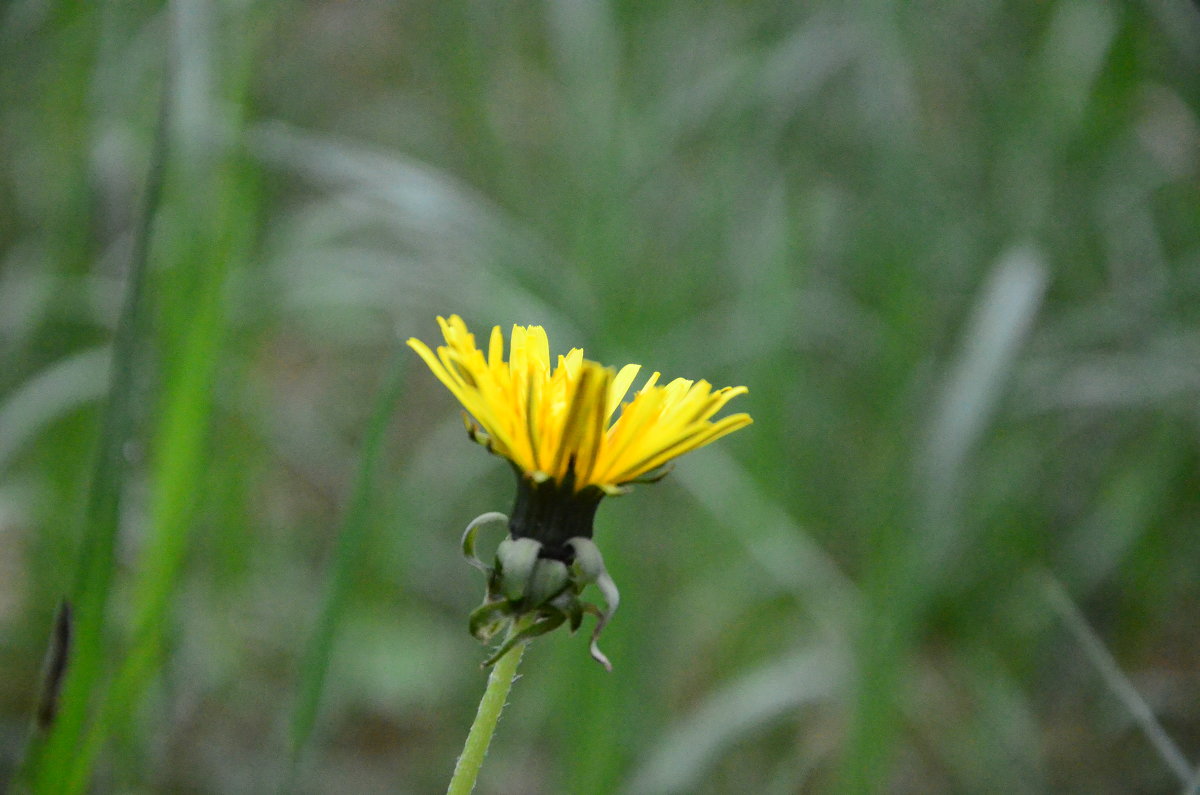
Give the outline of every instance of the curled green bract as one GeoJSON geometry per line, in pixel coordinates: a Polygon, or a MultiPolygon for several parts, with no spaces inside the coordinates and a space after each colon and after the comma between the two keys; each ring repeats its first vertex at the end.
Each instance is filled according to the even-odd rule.
{"type": "Polygon", "coordinates": [[[463,535],[462,552],[468,563],[484,572],[487,578],[484,600],[470,615],[469,626],[472,635],[485,643],[502,634],[507,638],[482,665],[488,668],[513,647],[566,624],[573,634],[580,627],[585,613],[597,617],[590,644],[590,653],[595,660],[611,671],[611,663],[598,647],[597,639],[619,605],[619,593],[605,566],[600,550],[589,537],[573,537],[553,550],[534,538],[506,536],[497,547],[494,566],[487,566],[476,554],[477,535],[483,525],[509,521],[503,514],[493,512],[482,515],[470,523],[463,535]],[[604,609],[580,598],[588,585],[595,585],[603,597],[604,609]]]}

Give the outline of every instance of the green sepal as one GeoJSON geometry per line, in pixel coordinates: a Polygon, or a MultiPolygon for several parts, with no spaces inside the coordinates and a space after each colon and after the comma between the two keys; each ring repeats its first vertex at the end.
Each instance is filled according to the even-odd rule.
{"type": "Polygon", "coordinates": [[[504,623],[513,617],[512,605],[507,600],[501,599],[492,601],[486,601],[474,610],[469,616],[469,629],[472,636],[481,641],[488,641],[503,627],[504,623]]]}
{"type": "Polygon", "coordinates": [[[550,602],[564,592],[570,585],[570,574],[566,565],[561,561],[545,558],[538,559],[525,591],[524,605],[528,609],[535,609],[550,602]]]}
{"type": "Polygon", "coordinates": [[[572,598],[568,606],[564,610],[567,614],[571,634],[577,632],[581,625],[586,606],[587,605],[576,598],[572,598]]]}
{"type": "Polygon", "coordinates": [[[518,643],[522,643],[540,635],[545,634],[555,629],[564,622],[565,618],[563,612],[553,608],[553,612],[547,613],[509,638],[486,660],[480,666],[486,668],[491,666],[518,643]]]}
{"type": "Polygon", "coordinates": [[[571,539],[568,543],[575,553],[573,572],[581,590],[584,585],[595,584],[605,601],[605,609],[601,610],[594,605],[585,602],[583,609],[597,617],[597,621],[593,631],[590,646],[590,654],[608,670],[612,670],[611,663],[598,647],[598,637],[612,617],[619,605],[619,592],[612,578],[608,573],[599,549],[591,539],[580,537],[571,539]]]}
{"type": "Polygon", "coordinates": [[[589,646],[589,651],[592,657],[610,672],[612,671],[612,664],[599,648],[598,643],[598,638],[612,613],[602,611],[592,603],[582,603],[582,610],[597,617],[597,622],[592,634],[589,646]]]}
{"type": "Polygon", "coordinates": [[[521,600],[525,595],[540,563],[538,556],[542,545],[535,540],[528,538],[515,539],[507,538],[500,543],[496,553],[497,565],[494,578],[495,582],[493,587],[513,602],[521,600]]]}
{"type": "Polygon", "coordinates": [[[497,521],[502,522],[507,526],[509,520],[506,515],[496,512],[489,512],[476,517],[467,527],[463,534],[461,541],[461,548],[462,554],[469,564],[490,576],[492,572],[491,567],[487,566],[476,554],[476,540],[479,530],[483,525],[497,521]]]}
{"type": "Polygon", "coordinates": [[[488,668],[514,646],[551,631],[566,623],[572,635],[581,627],[585,613],[597,617],[589,646],[590,655],[611,672],[613,666],[598,646],[598,638],[619,606],[619,592],[607,570],[600,550],[590,538],[577,535],[565,543],[571,553],[569,564],[552,557],[542,557],[543,545],[535,539],[506,537],[497,547],[495,567],[486,565],[476,554],[478,532],[483,525],[494,522],[510,523],[504,513],[484,513],[471,522],[464,532],[461,543],[462,554],[468,563],[487,574],[487,589],[484,602],[469,615],[469,631],[479,640],[487,642],[508,627],[510,635],[482,665],[488,668]],[[604,600],[604,609],[579,598],[588,585],[596,585],[604,600]]]}
{"type": "Polygon", "coordinates": [[[606,573],[606,569],[602,555],[597,545],[590,539],[582,537],[577,537],[569,540],[567,544],[574,553],[574,558],[572,562],[572,573],[576,581],[584,585],[596,582],[599,577],[606,573]]]}

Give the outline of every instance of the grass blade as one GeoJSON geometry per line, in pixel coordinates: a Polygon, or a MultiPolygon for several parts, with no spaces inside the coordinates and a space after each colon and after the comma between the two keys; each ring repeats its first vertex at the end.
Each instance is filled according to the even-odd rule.
{"type": "Polygon", "coordinates": [[[1048,574],[1043,583],[1045,596],[1049,604],[1080,645],[1088,659],[1100,674],[1106,686],[1121,702],[1166,764],[1187,792],[1193,785],[1194,772],[1190,763],[1156,718],[1152,708],[1131,683],[1061,584],[1048,574]]]}
{"type": "Polygon", "coordinates": [[[112,581],[126,463],[123,450],[132,433],[139,370],[139,341],[147,314],[146,281],[153,220],[161,201],[167,148],[167,117],[165,88],[141,213],[134,240],[124,302],[115,332],[109,388],[102,416],[101,433],[94,472],[84,517],[83,541],[71,598],[73,614],[73,648],[67,659],[58,712],[48,732],[35,736],[25,760],[36,793],[63,792],[99,681],[104,659],[105,618],[112,581]]]}
{"type": "Polygon", "coordinates": [[[392,366],[364,438],[360,461],[351,501],[338,538],[331,571],[320,613],[308,645],[300,673],[300,684],[291,719],[289,768],[287,772],[288,792],[298,772],[303,753],[311,738],[336,638],[337,629],[343,614],[349,589],[370,524],[371,512],[371,498],[380,451],[388,423],[402,390],[406,356],[401,353],[392,366]]]}
{"type": "Polygon", "coordinates": [[[228,47],[237,56],[225,65],[234,76],[224,83],[211,62],[216,56],[207,45],[217,23],[215,6],[195,0],[173,4],[170,16],[173,26],[168,135],[172,143],[164,205],[172,217],[181,218],[179,234],[163,239],[156,279],[158,304],[156,331],[162,365],[161,392],[151,448],[152,465],[147,534],[132,587],[133,637],[128,651],[82,743],[77,747],[67,783],[67,792],[85,792],[97,758],[109,737],[128,730],[130,719],[161,668],[173,599],[181,578],[195,522],[198,493],[209,460],[208,441],[214,395],[226,331],[227,276],[230,268],[244,260],[253,235],[254,171],[243,167],[237,148],[212,140],[212,120],[224,116],[233,130],[239,131],[249,77],[237,69],[241,52],[253,52],[258,29],[249,24],[245,38],[228,47]]]}

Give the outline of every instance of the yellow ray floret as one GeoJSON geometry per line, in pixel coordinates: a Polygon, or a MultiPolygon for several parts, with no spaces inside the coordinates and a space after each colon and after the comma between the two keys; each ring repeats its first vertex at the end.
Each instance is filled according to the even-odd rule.
{"type": "Polygon", "coordinates": [[[594,485],[611,492],[672,460],[753,422],[745,412],[715,420],[711,419],[729,400],[748,391],[744,386],[713,389],[708,382],[676,379],[663,386],[657,384],[659,373],[653,373],[629,401],[622,403],[641,367],[632,363],[616,371],[584,358],[579,347],[551,363],[548,338],[542,326],[513,326],[508,361],[504,360],[504,341],[499,326],[492,329],[486,358],[459,315],[437,318],[447,344],[434,351],[415,337],[407,341],[480,426],[476,436],[494,452],[507,458],[535,481],[551,479],[561,483],[572,470],[576,491],[594,485]]]}

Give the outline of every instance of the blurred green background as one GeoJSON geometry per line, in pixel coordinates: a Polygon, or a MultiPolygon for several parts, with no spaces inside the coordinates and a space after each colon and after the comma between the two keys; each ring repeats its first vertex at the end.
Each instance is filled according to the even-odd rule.
{"type": "Polygon", "coordinates": [[[533,644],[484,768],[479,793],[1195,792],[1200,739],[1200,16],[1185,0],[910,3],[588,2],[62,2],[14,0],[0,6],[0,781],[11,785],[25,756],[56,607],[70,596],[78,626],[58,721],[25,770],[41,792],[436,792],[445,785],[484,685],[483,649],[465,631],[484,585],[458,555],[458,533],[475,514],[511,507],[511,471],[465,439],[458,407],[401,341],[436,341],[435,314],[460,313],[477,333],[516,323],[545,324],[556,353],[581,344],[592,359],[748,387],[753,426],[682,460],[666,481],[601,505],[596,534],[624,597],[605,639],[613,674],[588,659],[586,635],[553,634],[533,644]]]}

